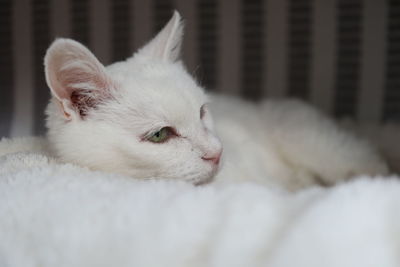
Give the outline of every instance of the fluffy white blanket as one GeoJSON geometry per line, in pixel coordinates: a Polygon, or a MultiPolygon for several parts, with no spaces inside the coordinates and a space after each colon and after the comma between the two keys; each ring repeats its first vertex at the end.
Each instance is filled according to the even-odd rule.
{"type": "Polygon", "coordinates": [[[199,187],[177,182],[141,181],[116,175],[96,172],[66,164],[59,164],[42,152],[16,152],[9,149],[0,159],[0,266],[10,267],[51,266],[63,267],[116,266],[164,267],[225,266],[314,267],[328,266],[400,267],[400,182],[397,177],[360,178],[330,189],[314,188],[293,194],[253,184],[210,185],[199,187]]]}

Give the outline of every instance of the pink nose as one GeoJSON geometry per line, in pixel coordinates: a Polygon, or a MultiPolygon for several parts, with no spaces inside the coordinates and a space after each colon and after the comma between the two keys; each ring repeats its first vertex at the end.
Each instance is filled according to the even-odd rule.
{"type": "Polygon", "coordinates": [[[223,151],[220,151],[216,154],[212,155],[208,156],[208,155],[201,157],[203,160],[212,162],[213,163],[216,165],[218,165],[219,164],[222,152],[223,151]]]}

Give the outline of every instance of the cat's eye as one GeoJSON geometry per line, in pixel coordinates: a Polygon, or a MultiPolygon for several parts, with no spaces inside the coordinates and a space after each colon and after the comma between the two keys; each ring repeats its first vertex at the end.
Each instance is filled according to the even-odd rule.
{"type": "Polygon", "coordinates": [[[147,139],[149,141],[156,143],[160,143],[165,141],[174,134],[173,130],[169,127],[165,127],[163,128],[149,136],[147,139]]]}

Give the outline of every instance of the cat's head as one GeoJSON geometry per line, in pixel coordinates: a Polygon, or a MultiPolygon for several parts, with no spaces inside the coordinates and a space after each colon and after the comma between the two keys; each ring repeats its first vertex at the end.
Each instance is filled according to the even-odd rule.
{"type": "Polygon", "coordinates": [[[207,107],[207,98],[202,89],[186,71],[179,58],[183,27],[179,14],[175,12],[172,18],[156,37],[126,61],[120,62],[104,67],[88,49],[79,43],[68,39],[58,39],[50,46],[45,57],[45,70],[47,82],[53,96],[46,111],[47,117],[48,137],[55,152],[62,160],[102,171],[115,172],[139,178],[164,178],[185,180],[197,184],[209,181],[217,172],[222,149],[220,142],[214,133],[212,119],[207,107]]]}

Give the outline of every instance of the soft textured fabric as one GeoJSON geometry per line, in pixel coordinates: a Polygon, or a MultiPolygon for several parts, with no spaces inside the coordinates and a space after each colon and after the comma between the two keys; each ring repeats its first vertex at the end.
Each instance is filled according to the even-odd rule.
{"type": "Polygon", "coordinates": [[[318,267],[341,266],[370,266],[391,267],[400,266],[400,182],[397,177],[360,177],[350,182],[327,189],[315,187],[295,193],[291,193],[251,183],[217,184],[196,187],[182,182],[152,181],[141,181],[113,174],[95,172],[69,164],[62,164],[49,157],[40,139],[25,139],[16,141],[3,140],[0,145],[0,266],[13,267],[46,266],[119,266],[169,266],[173,267],[184,266],[267,266],[271,267],[290,266],[318,267]]]}

